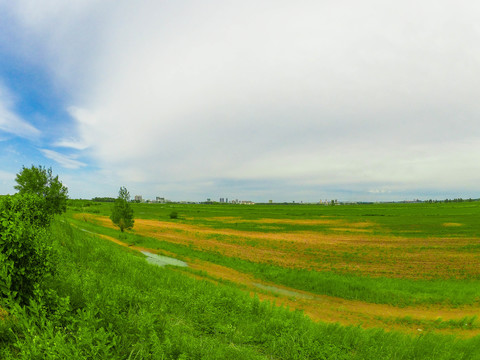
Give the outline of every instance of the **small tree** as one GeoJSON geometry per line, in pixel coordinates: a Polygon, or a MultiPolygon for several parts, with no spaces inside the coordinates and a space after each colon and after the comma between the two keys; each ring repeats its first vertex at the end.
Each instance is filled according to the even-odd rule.
{"type": "Polygon", "coordinates": [[[130,229],[134,226],[133,210],[130,206],[129,201],[130,197],[129,193],[125,187],[121,187],[117,198],[114,203],[111,216],[110,217],[113,223],[120,228],[121,232],[124,232],[125,229],[130,229]]]}
{"type": "Polygon", "coordinates": [[[46,211],[50,214],[59,214],[66,211],[66,206],[68,195],[68,189],[59,181],[58,176],[53,177],[51,168],[47,169],[41,166],[36,167],[33,164],[31,168],[22,167],[22,171],[16,175],[16,181],[18,185],[14,186],[20,195],[27,194],[35,194],[44,198],[46,202],[46,211]]]}

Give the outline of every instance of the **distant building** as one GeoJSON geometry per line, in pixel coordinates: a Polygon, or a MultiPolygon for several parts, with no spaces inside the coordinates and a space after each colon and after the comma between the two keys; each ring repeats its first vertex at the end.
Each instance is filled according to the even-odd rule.
{"type": "Polygon", "coordinates": [[[143,200],[142,195],[135,195],[134,199],[136,203],[137,202],[143,202],[143,200]]]}
{"type": "Polygon", "coordinates": [[[247,200],[240,200],[236,199],[231,201],[231,204],[238,204],[247,205],[251,205],[255,204],[255,202],[247,200]]]}
{"type": "Polygon", "coordinates": [[[156,202],[158,203],[162,203],[162,204],[166,203],[166,201],[164,197],[156,197],[156,202]]]}
{"type": "Polygon", "coordinates": [[[225,203],[225,199],[224,198],[220,198],[219,201],[221,203],[225,203]]]}

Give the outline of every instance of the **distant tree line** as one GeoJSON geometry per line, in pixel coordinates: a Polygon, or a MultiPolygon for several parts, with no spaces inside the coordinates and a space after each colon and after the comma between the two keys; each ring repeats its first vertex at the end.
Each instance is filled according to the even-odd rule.
{"type": "Polygon", "coordinates": [[[448,198],[444,200],[433,200],[431,199],[424,202],[433,203],[437,203],[442,202],[446,203],[455,202],[455,203],[460,202],[468,202],[479,201],[480,199],[471,199],[473,198],[465,199],[461,198],[449,199],[448,198]]]}
{"type": "Polygon", "coordinates": [[[116,199],[111,197],[96,197],[91,199],[93,200],[91,201],[100,202],[113,202],[111,203],[115,202],[116,199]]]}

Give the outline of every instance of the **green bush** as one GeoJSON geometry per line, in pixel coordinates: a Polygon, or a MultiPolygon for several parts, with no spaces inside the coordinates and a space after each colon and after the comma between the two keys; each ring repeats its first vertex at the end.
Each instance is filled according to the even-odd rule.
{"type": "Polygon", "coordinates": [[[47,210],[46,200],[36,194],[27,194],[21,195],[17,194],[13,196],[8,195],[0,198],[0,216],[3,221],[8,220],[8,221],[16,219],[16,221],[21,221],[29,224],[35,227],[47,227],[50,223],[52,219],[52,215],[47,210]]]}
{"type": "Polygon", "coordinates": [[[169,216],[171,220],[172,219],[177,219],[178,217],[178,213],[176,211],[172,211],[169,216]]]}
{"type": "Polygon", "coordinates": [[[50,217],[45,210],[45,200],[36,195],[27,194],[23,195],[7,196],[0,200],[0,295],[4,298],[12,298],[26,304],[39,287],[46,275],[53,273],[53,265],[52,248],[49,242],[49,234],[46,228],[50,222],[50,217]]]}

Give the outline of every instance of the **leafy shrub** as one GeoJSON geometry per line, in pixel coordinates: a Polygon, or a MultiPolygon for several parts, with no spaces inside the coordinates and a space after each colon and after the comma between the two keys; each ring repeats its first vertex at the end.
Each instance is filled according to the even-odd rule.
{"type": "Polygon", "coordinates": [[[12,298],[26,304],[39,287],[46,275],[52,273],[54,268],[53,263],[52,248],[49,244],[48,232],[46,228],[50,222],[50,217],[45,210],[45,200],[36,195],[27,194],[3,197],[0,201],[0,296],[6,298],[12,298]]]}
{"type": "Polygon", "coordinates": [[[37,195],[31,194],[17,195],[11,196],[8,195],[0,198],[0,217],[3,221],[7,220],[8,221],[15,219],[18,221],[22,221],[35,227],[47,227],[50,223],[52,219],[52,214],[46,211],[47,207],[45,199],[37,195]]]}
{"type": "Polygon", "coordinates": [[[178,217],[178,213],[176,211],[172,211],[169,216],[171,220],[172,219],[177,219],[178,217]]]}

